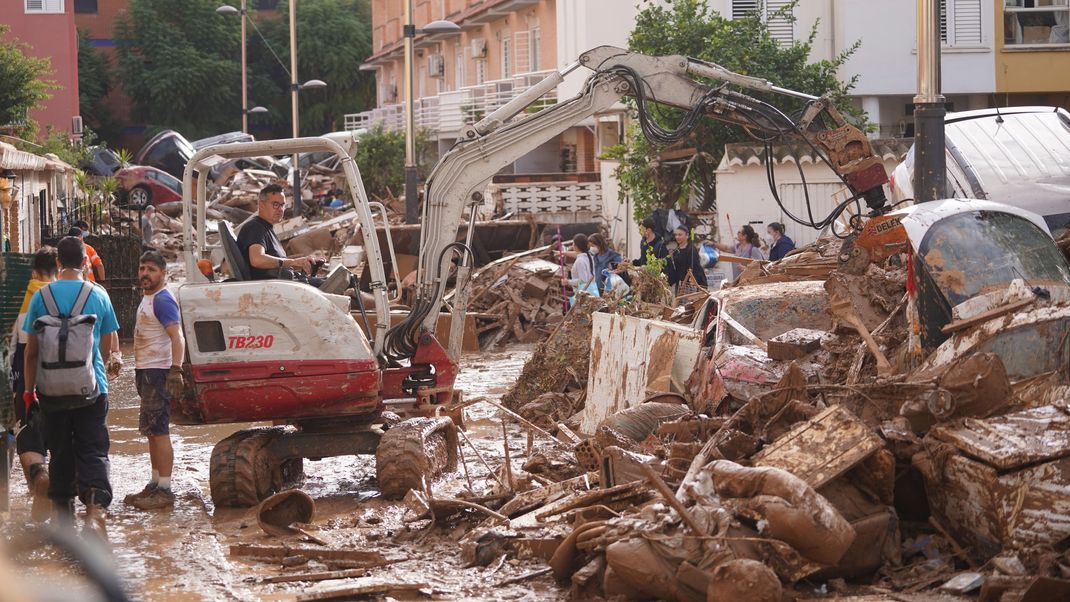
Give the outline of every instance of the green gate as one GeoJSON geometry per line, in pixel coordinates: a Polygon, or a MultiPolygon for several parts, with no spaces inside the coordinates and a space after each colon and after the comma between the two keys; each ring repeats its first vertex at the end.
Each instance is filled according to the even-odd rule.
{"type": "Polygon", "coordinates": [[[31,274],[33,254],[2,253],[0,265],[0,428],[0,489],[0,511],[8,511],[9,481],[14,446],[8,433],[14,426],[13,394],[10,377],[10,362],[16,340],[13,336],[13,330],[31,274]]]}

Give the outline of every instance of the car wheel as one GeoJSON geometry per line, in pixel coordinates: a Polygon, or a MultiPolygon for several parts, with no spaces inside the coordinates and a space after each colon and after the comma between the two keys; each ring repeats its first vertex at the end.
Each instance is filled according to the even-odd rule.
{"type": "Polygon", "coordinates": [[[146,207],[151,204],[151,193],[146,187],[138,185],[134,187],[129,194],[129,203],[134,206],[146,207]]]}

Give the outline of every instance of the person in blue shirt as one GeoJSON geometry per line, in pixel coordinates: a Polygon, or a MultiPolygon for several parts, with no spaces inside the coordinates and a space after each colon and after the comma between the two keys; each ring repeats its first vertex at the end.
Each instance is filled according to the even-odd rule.
{"type": "MultiPolygon", "coordinates": [[[[90,405],[74,409],[49,411],[43,407],[45,438],[50,454],[49,472],[50,479],[48,496],[52,501],[57,522],[69,525],[73,523],[75,495],[86,505],[86,527],[105,537],[104,513],[112,498],[112,490],[109,478],[109,438],[106,422],[108,407],[108,376],[117,377],[122,364],[118,348],[118,322],[110,299],[103,287],[95,284],[82,313],[98,316],[94,326],[94,366],[99,395],[90,405]]],[[[70,312],[82,287],[85,273],[89,266],[84,243],[80,238],[68,236],[58,242],[57,253],[60,270],[58,280],[48,285],[60,313],[70,312]]],[[[33,325],[37,319],[48,314],[40,290],[31,299],[22,328],[29,336],[25,353],[24,373],[25,385],[24,400],[28,407],[37,408],[36,388],[39,351],[33,325]]]]}
{"type": "Polygon", "coordinates": [[[769,261],[777,261],[785,257],[791,251],[795,249],[794,241],[785,235],[785,229],[783,224],[778,222],[773,222],[768,225],[767,232],[773,240],[769,252],[769,261]]]}
{"type": "Polygon", "coordinates": [[[618,264],[622,261],[622,256],[617,252],[611,249],[603,235],[599,233],[595,233],[588,237],[588,245],[589,251],[594,257],[596,282],[600,292],[605,291],[606,270],[612,271],[616,269],[618,264]]]}

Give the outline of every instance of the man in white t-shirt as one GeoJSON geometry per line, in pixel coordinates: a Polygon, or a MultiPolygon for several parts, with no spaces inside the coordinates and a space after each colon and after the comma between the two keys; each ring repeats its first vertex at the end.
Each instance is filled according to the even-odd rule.
{"type": "Polygon", "coordinates": [[[142,492],[126,496],[125,503],[144,510],[173,506],[174,496],[171,490],[171,479],[173,464],[173,450],[169,434],[171,401],[182,394],[183,387],[182,364],[185,353],[185,342],[182,332],[177,301],[166,287],[166,262],[158,251],[146,251],[140,258],[139,281],[144,294],[136,316],[134,341],[136,387],[141,400],[139,431],[148,438],[152,477],[142,492]]]}

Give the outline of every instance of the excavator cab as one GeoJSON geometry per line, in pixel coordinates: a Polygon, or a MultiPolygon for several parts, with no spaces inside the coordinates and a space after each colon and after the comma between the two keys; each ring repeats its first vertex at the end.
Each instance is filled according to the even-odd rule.
{"type": "Polygon", "coordinates": [[[183,205],[184,259],[189,280],[176,289],[188,351],[184,368],[190,383],[183,398],[172,401],[174,421],[188,425],[272,421],[278,426],[242,430],[218,443],[212,453],[210,482],[213,499],[218,506],[251,506],[302,475],[303,459],[343,455],[376,454],[380,488],[385,496],[398,496],[456,462],[455,427],[449,418],[419,417],[402,421],[386,408],[401,414],[429,416],[452,398],[456,366],[430,333],[423,333],[408,365],[385,361],[383,351],[389,315],[386,275],[372,210],[378,208],[385,223],[385,210],[376,203],[369,203],[352,153],[358,140],[353,133],[338,133],[319,137],[212,145],[197,152],[186,166],[183,205]],[[207,244],[206,177],[213,164],[229,159],[325,151],[337,155],[353,198],[375,302],[369,310],[368,336],[350,310],[350,297],[329,292],[343,290],[349,277],[341,267],[319,288],[291,280],[254,280],[237,244],[237,231],[222,220],[218,225],[221,247],[232,277],[212,283],[197,270],[197,261],[209,257],[214,246],[207,244]]]}

